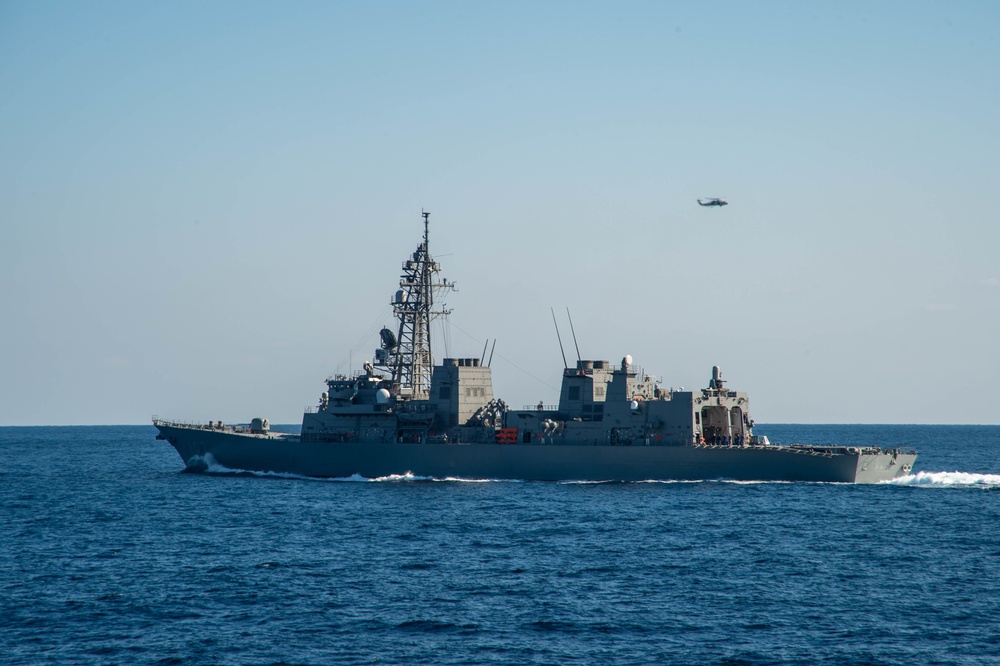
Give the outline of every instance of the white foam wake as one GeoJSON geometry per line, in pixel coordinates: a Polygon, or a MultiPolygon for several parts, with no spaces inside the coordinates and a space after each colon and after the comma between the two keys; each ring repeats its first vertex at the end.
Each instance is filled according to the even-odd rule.
{"type": "Polygon", "coordinates": [[[188,462],[188,468],[202,471],[212,474],[250,475],[254,476],[316,481],[357,482],[368,482],[373,480],[355,474],[349,477],[329,478],[311,477],[299,474],[287,472],[265,471],[248,470],[227,467],[218,462],[211,453],[207,453],[202,456],[193,456],[188,462]]]}
{"type": "MultiPolygon", "coordinates": [[[[206,453],[201,460],[204,465],[206,472],[210,474],[223,474],[246,475],[292,479],[315,480],[309,477],[293,473],[286,472],[264,471],[246,470],[235,468],[229,468],[216,461],[211,453],[206,453]]],[[[367,481],[367,479],[359,477],[357,479],[353,478],[337,479],[344,481],[351,481],[358,480],[367,481]]]]}
{"type": "Polygon", "coordinates": [[[389,483],[398,482],[424,482],[428,481],[443,482],[478,483],[509,482],[519,482],[515,480],[449,477],[441,478],[416,475],[409,471],[403,474],[394,474],[380,477],[370,478],[362,476],[356,473],[348,477],[314,477],[288,472],[265,471],[247,470],[227,467],[218,462],[210,452],[203,455],[194,455],[187,463],[188,469],[213,474],[251,475],[253,476],[331,482],[389,483]]]}
{"type": "Polygon", "coordinates": [[[664,485],[687,484],[700,484],[711,483],[741,485],[782,484],[789,484],[797,482],[770,480],[766,481],[754,480],[710,479],[647,479],[636,481],[598,480],[572,480],[558,481],[557,483],[561,485],[590,485],[613,484],[657,484],[664,485]]]}
{"type": "Polygon", "coordinates": [[[968,473],[955,471],[953,472],[920,472],[883,482],[890,484],[911,486],[944,488],[949,487],[964,487],[987,488],[1000,487],[1000,474],[988,474],[968,473]]]}
{"type": "Polygon", "coordinates": [[[396,474],[370,479],[367,480],[374,482],[401,482],[424,481],[461,483],[484,483],[507,482],[510,480],[483,478],[447,477],[442,478],[427,476],[422,476],[414,475],[411,471],[404,474],[396,474]]]}
{"type": "Polygon", "coordinates": [[[378,482],[402,482],[425,481],[429,481],[434,480],[433,477],[418,476],[409,471],[404,474],[393,474],[372,479],[369,481],[378,482]]]}

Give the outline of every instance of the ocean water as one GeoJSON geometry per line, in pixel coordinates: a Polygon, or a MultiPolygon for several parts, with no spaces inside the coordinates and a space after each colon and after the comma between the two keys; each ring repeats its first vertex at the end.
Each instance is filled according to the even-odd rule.
{"type": "Polygon", "coordinates": [[[604,484],[442,481],[406,479],[327,481],[243,473],[187,474],[174,450],[146,427],[0,427],[0,664],[1000,664],[1000,426],[838,426],[762,425],[756,430],[779,442],[878,444],[919,450],[915,474],[895,483],[874,486],[724,482],[604,484]]]}

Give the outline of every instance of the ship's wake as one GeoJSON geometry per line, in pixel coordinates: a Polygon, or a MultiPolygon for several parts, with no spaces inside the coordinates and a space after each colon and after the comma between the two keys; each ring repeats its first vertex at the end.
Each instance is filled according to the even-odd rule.
{"type": "Polygon", "coordinates": [[[407,471],[405,474],[393,474],[381,477],[372,478],[358,477],[371,482],[407,482],[430,481],[434,480],[433,477],[419,476],[407,471]]]}
{"type": "MultiPolygon", "coordinates": [[[[323,480],[294,473],[273,471],[258,471],[227,467],[217,461],[211,453],[207,453],[202,456],[193,456],[187,463],[187,467],[185,471],[213,475],[248,476],[271,478],[313,480],[323,480]]],[[[369,481],[365,477],[355,476],[336,480],[343,481],[369,481]]]]}
{"type": "Polygon", "coordinates": [[[337,478],[325,479],[331,481],[344,481],[348,480],[374,483],[413,482],[436,482],[459,483],[485,483],[508,482],[519,482],[516,480],[494,479],[486,478],[437,477],[416,475],[410,472],[403,474],[394,474],[381,477],[367,478],[356,474],[348,478],[337,478]]]}
{"type": "Polygon", "coordinates": [[[516,480],[510,480],[481,478],[468,478],[450,477],[440,478],[416,475],[411,472],[371,478],[356,474],[346,477],[317,477],[288,472],[268,471],[257,471],[226,467],[217,461],[210,452],[205,454],[193,456],[187,463],[186,472],[203,473],[213,475],[251,476],[269,478],[294,479],[312,481],[337,482],[383,483],[436,482],[473,483],[520,482],[516,480]]]}
{"type": "Polygon", "coordinates": [[[958,487],[992,489],[1000,489],[1000,474],[987,474],[959,472],[922,472],[924,471],[881,482],[885,484],[937,488],[954,488],[958,487]]]}
{"type": "MultiPolygon", "coordinates": [[[[255,471],[229,468],[219,463],[209,452],[202,456],[196,456],[187,462],[187,471],[219,475],[248,476],[333,482],[386,483],[411,483],[434,482],[457,483],[522,483],[523,480],[503,479],[419,476],[410,472],[370,478],[355,474],[347,477],[325,478],[307,476],[295,473],[271,471],[255,471]]],[[[1000,474],[990,474],[959,472],[921,472],[880,482],[884,484],[931,488],[976,488],[1000,491],[1000,474]]],[[[791,483],[786,481],[742,481],[723,479],[705,480],[650,480],[632,483],[661,484],[684,484],[723,483],[745,485],[791,483]]],[[[558,483],[569,485],[614,484],[622,482],[610,481],[568,481],[558,483]]]]}

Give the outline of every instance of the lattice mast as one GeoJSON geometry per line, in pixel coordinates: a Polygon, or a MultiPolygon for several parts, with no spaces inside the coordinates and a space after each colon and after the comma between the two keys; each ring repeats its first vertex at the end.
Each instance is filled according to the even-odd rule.
{"type": "Polygon", "coordinates": [[[430,324],[434,318],[450,314],[451,310],[434,308],[435,292],[442,293],[455,289],[454,283],[439,277],[440,265],[433,260],[429,252],[429,212],[423,211],[424,233],[423,241],[409,259],[404,262],[398,290],[392,304],[395,315],[399,321],[397,341],[395,346],[387,349],[383,335],[384,361],[378,364],[392,373],[393,393],[401,397],[420,400],[429,398],[433,361],[430,324]]]}

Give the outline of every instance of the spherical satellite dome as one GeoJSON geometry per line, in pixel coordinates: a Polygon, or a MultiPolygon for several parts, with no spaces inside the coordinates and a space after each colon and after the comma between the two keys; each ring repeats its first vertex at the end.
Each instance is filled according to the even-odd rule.
{"type": "Polygon", "coordinates": [[[391,396],[390,392],[387,389],[383,388],[376,391],[376,402],[379,404],[385,404],[389,401],[391,396]]]}

